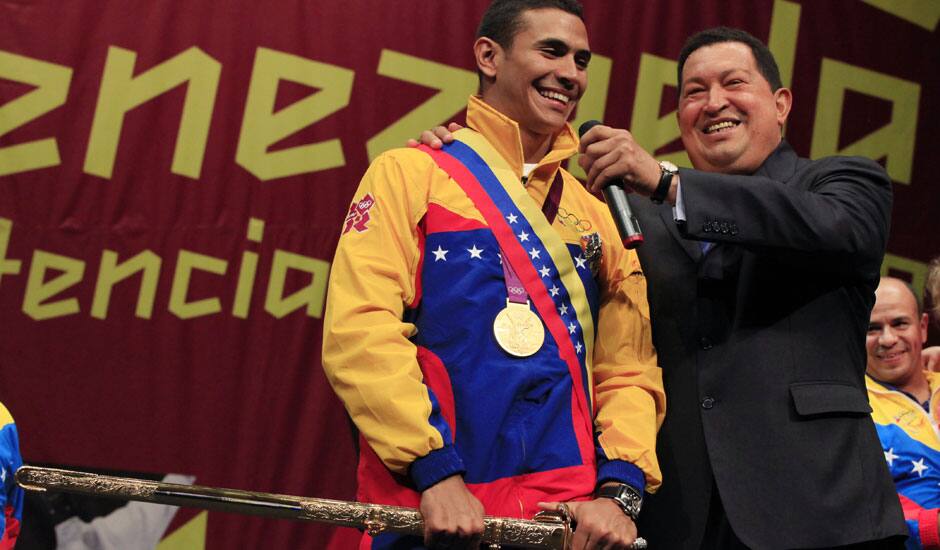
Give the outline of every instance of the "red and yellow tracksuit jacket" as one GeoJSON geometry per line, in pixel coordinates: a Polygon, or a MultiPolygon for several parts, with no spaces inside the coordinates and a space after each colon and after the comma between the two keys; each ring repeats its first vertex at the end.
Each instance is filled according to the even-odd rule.
{"type": "MultiPolygon", "coordinates": [[[[518,125],[477,98],[470,98],[466,129],[457,133],[458,142],[439,153],[415,148],[390,150],[375,160],[361,181],[345,222],[331,270],[324,325],[323,364],[328,378],[362,435],[359,475],[359,500],[417,507],[422,490],[451,475],[460,474],[490,515],[532,517],[538,502],[590,498],[599,480],[618,480],[652,492],[662,480],[655,454],[655,437],[666,410],[662,379],[652,344],[645,281],[636,254],[623,248],[607,208],[559,165],[576,153],[578,142],[569,125],[555,137],[552,148],[522,184],[523,156],[518,125]],[[508,301],[502,262],[504,255],[527,283],[531,307],[545,325],[546,340],[538,352],[526,358],[512,357],[497,346],[492,321],[508,301]],[[540,210],[558,173],[563,181],[557,215],[551,225],[540,210]],[[594,276],[581,237],[596,232],[602,239],[602,253],[594,276]],[[478,186],[453,175],[469,162],[478,186]]],[[[394,542],[394,536],[383,535],[363,546],[383,547],[394,542]]]]}

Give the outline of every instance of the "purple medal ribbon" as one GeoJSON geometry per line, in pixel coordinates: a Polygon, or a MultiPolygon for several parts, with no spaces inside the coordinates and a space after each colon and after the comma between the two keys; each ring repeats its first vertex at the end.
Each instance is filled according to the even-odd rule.
{"type": "Polygon", "coordinates": [[[515,272],[503,251],[501,249],[502,265],[507,292],[508,300],[513,303],[522,304],[528,304],[528,295],[520,279],[515,272]]]}

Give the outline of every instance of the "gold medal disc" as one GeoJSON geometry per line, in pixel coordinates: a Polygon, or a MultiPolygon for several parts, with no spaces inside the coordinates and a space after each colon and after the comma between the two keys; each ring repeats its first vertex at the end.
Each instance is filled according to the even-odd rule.
{"type": "Polygon", "coordinates": [[[500,311],[495,318],[493,327],[496,340],[502,349],[513,356],[522,357],[527,357],[532,355],[540,349],[544,341],[545,336],[543,324],[539,318],[529,307],[528,302],[524,304],[514,303],[507,300],[507,307],[500,311]]]}

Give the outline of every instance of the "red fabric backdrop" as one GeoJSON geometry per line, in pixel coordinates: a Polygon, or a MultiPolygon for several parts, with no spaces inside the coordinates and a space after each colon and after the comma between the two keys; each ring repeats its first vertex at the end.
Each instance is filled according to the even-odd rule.
{"type": "MultiPolygon", "coordinates": [[[[470,44],[486,1],[428,2],[397,0],[236,2],[199,0],[147,2],[9,0],[0,4],[0,396],[18,420],[25,461],[144,471],[193,473],[199,484],[352,499],[355,461],[348,421],[320,371],[321,308],[328,265],[355,187],[369,160],[368,140],[394,126],[385,143],[397,144],[433,123],[462,119],[461,106],[474,81],[470,44]],[[111,269],[139,254],[152,275],[111,269]]],[[[596,58],[591,73],[590,115],[633,130],[663,155],[677,152],[673,65],[686,35],[719,23],[741,27],[772,43],[796,98],[787,137],[802,156],[836,151],[869,139],[867,154],[887,163],[895,181],[895,205],[887,268],[922,285],[924,263],[940,252],[935,174],[940,113],[940,45],[936,31],[940,7],[923,1],[913,14],[885,12],[891,2],[746,0],[587,0],[586,20],[596,58]]],[[[312,525],[210,513],[206,547],[318,548],[333,530],[312,525]]]]}

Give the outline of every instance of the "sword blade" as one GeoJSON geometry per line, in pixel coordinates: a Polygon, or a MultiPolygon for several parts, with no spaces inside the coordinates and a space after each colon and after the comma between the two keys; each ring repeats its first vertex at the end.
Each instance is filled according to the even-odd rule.
{"type": "MultiPolygon", "coordinates": [[[[423,520],[419,512],[412,508],[230,489],[168,483],[96,474],[78,471],[22,465],[15,474],[15,480],[24,489],[34,491],[55,491],[118,499],[139,501],[284,519],[290,519],[363,529],[373,537],[385,531],[419,536],[423,534],[423,520]]],[[[488,516],[484,518],[483,544],[504,545],[522,548],[565,550],[569,540],[570,528],[568,521],[555,514],[540,513],[532,520],[488,516]]]]}

